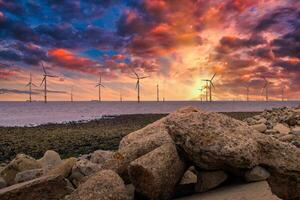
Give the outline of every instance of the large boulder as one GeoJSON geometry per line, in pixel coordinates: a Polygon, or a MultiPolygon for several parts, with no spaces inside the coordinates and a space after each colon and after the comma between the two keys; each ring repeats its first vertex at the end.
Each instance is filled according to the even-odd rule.
{"type": "Polygon", "coordinates": [[[60,164],[58,165],[47,173],[47,175],[57,175],[55,176],[60,175],[64,177],[68,177],[70,175],[72,168],[76,162],[78,160],[75,158],[71,158],[73,157],[69,158],[65,160],[60,164]]]}
{"type": "Polygon", "coordinates": [[[90,177],[86,182],[82,184],[71,194],[65,197],[65,200],[95,200],[99,199],[104,200],[130,200],[130,197],[127,191],[123,181],[114,171],[110,170],[103,170],[99,172],[98,172],[90,177]]]}
{"type": "Polygon", "coordinates": [[[130,179],[135,187],[137,193],[139,193],[142,197],[146,197],[148,199],[170,199],[174,194],[174,190],[176,185],[180,180],[184,173],[186,168],[185,162],[181,160],[181,159],[174,144],[168,143],[161,146],[147,154],[131,162],[129,167],[129,171],[130,179]]]}
{"type": "Polygon", "coordinates": [[[198,172],[197,177],[197,183],[195,187],[195,191],[201,193],[201,192],[205,192],[211,189],[215,188],[227,180],[228,176],[224,171],[218,170],[220,171],[204,171],[198,172]]]}
{"type": "Polygon", "coordinates": [[[274,193],[284,199],[293,199],[300,198],[300,150],[294,146],[281,142],[270,136],[258,132],[242,122],[221,114],[201,112],[190,112],[188,113],[178,113],[172,119],[166,121],[168,132],[180,149],[182,149],[187,158],[200,168],[210,170],[232,170],[234,171],[251,169],[258,165],[264,166],[271,175],[268,180],[274,193]]]}
{"type": "Polygon", "coordinates": [[[33,158],[29,156],[22,154],[18,154],[15,158],[14,160],[13,160],[1,170],[0,174],[0,178],[1,177],[6,181],[7,185],[11,185],[15,183],[15,177],[17,173],[28,170],[41,168],[41,165],[33,158]]]}
{"type": "Polygon", "coordinates": [[[31,169],[33,170],[28,170],[17,173],[15,178],[15,182],[18,183],[19,183],[32,180],[40,177],[44,174],[44,170],[42,169],[31,169]]]}
{"type": "Polygon", "coordinates": [[[62,163],[62,161],[59,154],[56,152],[52,150],[47,150],[44,154],[44,156],[40,159],[36,161],[41,165],[45,172],[45,173],[54,168],[58,165],[62,163]]]}
{"type": "Polygon", "coordinates": [[[0,190],[0,199],[3,200],[59,200],[65,196],[65,195],[70,194],[73,190],[69,185],[67,180],[61,176],[45,176],[29,181],[13,185],[9,187],[4,188],[0,190]]]}

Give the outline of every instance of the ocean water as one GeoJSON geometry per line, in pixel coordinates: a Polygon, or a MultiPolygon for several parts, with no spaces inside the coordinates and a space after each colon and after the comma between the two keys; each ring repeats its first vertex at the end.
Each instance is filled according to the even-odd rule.
{"type": "Polygon", "coordinates": [[[135,102],[75,102],[50,102],[46,104],[39,102],[0,102],[0,126],[32,126],[49,123],[63,123],[73,121],[85,121],[100,118],[106,115],[138,114],[155,113],[169,113],[181,107],[188,106],[192,106],[200,108],[206,111],[225,112],[237,112],[260,111],[271,108],[284,106],[293,107],[300,105],[300,101],[293,101],[281,102],[277,101],[267,102],[262,102],[222,101],[209,102],[189,101],[169,101],[167,102],[143,102],[139,103],[135,102]]]}

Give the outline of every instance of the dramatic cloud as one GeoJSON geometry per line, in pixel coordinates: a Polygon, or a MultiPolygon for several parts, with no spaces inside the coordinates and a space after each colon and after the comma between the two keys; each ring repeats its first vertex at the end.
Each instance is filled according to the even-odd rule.
{"type": "MultiPolygon", "coordinates": [[[[150,100],[155,96],[155,84],[160,83],[168,100],[199,99],[199,89],[205,85],[202,79],[206,79],[216,73],[215,85],[217,90],[214,94],[214,99],[224,99],[245,98],[245,85],[251,84],[251,99],[262,99],[261,92],[264,77],[273,82],[270,92],[274,99],[279,99],[280,85],[285,84],[287,99],[297,99],[300,94],[295,92],[295,85],[300,85],[300,3],[296,0],[185,0],[116,0],[32,0],[26,1],[18,0],[0,1],[0,62],[9,66],[0,66],[0,87],[11,88],[22,91],[30,73],[34,74],[34,78],[41,82],[41,63],[44,63],[51,73],[59,75],[61,79],[48,79],[55,97],[63,99],[67,96],[58,91],[64,91],[76,83],[78,87],[78,96],[84,100],[90,100],[96,98],[93,89],[100,71],[108,86],[105,90],[108,100],[117,99],[121,88],[128,93],[128,99],[135,99],[134,80],[130,78],[133,69],[140,74],[152,76],[142,82],[142,88],[145,99],[150,100]]],[[[10,92],[12,98],[20,98],[20,95],[13,96],[10,92]]]]}

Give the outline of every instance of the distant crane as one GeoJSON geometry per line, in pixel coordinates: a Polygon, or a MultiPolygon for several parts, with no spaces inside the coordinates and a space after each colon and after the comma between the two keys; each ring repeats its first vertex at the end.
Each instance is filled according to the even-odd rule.
{"type": "Polygon", "coordinates": [[[29,102],[32,102],[32,86],[37,87],[32,81],[32,75],[30,72],[30,76],[28,84],[27,83],[26,87],[29,87],[29,102]]]}
{"type": "Polygon", "coordinates": [[[98,101],[101,102],[102,101],[101,96],[101,87],[105,88],[105,87],[102,83],[101,73],[99,73],[99,81],[96,85],[96,88],[97,86],[99,90],[98,91],[98,99],[99,97],[98,101]]]}
{"type": "Polygon", "coordinates": [[[46,71],[45,67],[44,66],[42,62],[42,66],[44,74],[43,75],[44,77],[40,85],[41,86],[42,86],[44,82],[44,103],[47,103],[47,77],[59,77],[57,76],[48,74],[46,71]]]}
{"type": "MultiPolygon", "coordinates": [[[[213,82],[213,80],[216,75],[216,72],[212,77],[211,79],[204,79],[202,80],[206,82],[206,88],[210,89],[209,90],[209,100],[211,103],[212,99],[212,88],[215,88],[213,82]]],[[[207,93],[206,91],[206,95],[207,97],[207,93]]]]}
{"type": "Polygon", "coordinates": [[[143,79],[150,77],[151,76],[145,76],[141,77],[135,72],[133,68],[131,68],[131,69],[135,75],[137,77],[130,77],[136,79],[137,80],[136,84],[137,94],[137,101],[139,104],[140,100],[140,80],[143,79]]]}

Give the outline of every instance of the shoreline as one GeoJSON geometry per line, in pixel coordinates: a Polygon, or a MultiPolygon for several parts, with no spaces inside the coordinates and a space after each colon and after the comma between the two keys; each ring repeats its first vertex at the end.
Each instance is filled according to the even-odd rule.
{"type": "MultiPolygon", "coordinates": [[[[37,158],[42,157],[45,151],[51,149],[57,152],[64,158],[90,153],[98,149],[109,150],[113,150],[117,149],[120,141],[125,135],[142,128],[151,123],[167,115],[168,114],[133,114],[131,115],[115,115],[89,121],[80,122],[56,123],[52,123],[34,126],[18,127],[0,127],[0,163],[5,163],[14,158],[17,154],[22,153],[37,158]]],[[[225,114],[237,119],[242,120],[260,113],[261,112],[226,112],[225,114]]]]}

